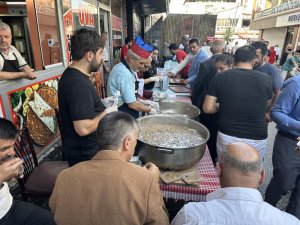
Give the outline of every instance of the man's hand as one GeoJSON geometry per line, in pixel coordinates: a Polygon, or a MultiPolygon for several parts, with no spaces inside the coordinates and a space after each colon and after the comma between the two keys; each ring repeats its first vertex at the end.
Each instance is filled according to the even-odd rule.
{"type": "Polygon", "coordinates": [[[160,108],[159,109],[159,104],[160,103],[149,100],[140,100],[142,99],[138,100],[143,104],[147,106],[151,106],[149,107],[156,109],[158,112],[160,108]]]}
{"type": "Polygon", "coordinates": [[[152,76],[154,77],[150,77],[150,81],[153,82],[159,82],[160,80],[160,76],[152,76]]]}
{"type": "Polygon", "coordinates": [[[107,108],[112,106],[116,98],[115,96],[111,96],[103,99],[101,99],[102,103],[106,106],[104,107],[108,107],[107,108]]]}
{"type": "Polygon", "coordinates": [[[118,106],[116,105],[114,106],[108,107],[105,109],[105,113],[107,114],[113,112],[118,111],[118,106]]]}
{"type": "Polygon", "coordinates": [[[297,138],[298,141],[296,149],[297,152],[300,156],[300,137],[297,138]]]}
{"type": "Polygon", "coordinates": [[[155,108],[151,108],[150,113],[149,111],[148,115],[156,115],[157,114],[157,110],[155,108]]]}
{"type": "Polygon", "coordinates": [[[143,167],[147,169],[149,172],[154,173],[157,178],[159,177],[160,172],[157,166],[154,164],[150,162],[146,163],[143,167]]]}
{"type": "Polygon", "coordinates": [[[34,72],[34,69],[28,69],[24,70],[25,73],[25,77],[23,78],[30,79],[31,80],[36,79],[37,76],[36,75],[34,72]]]}
{"type": "Polygon", "coordinates": [[[265,115],[266,122],[268,123],[272,122],[272,121],[270,117],[270,112],[266,112],[265,115]]]}
{"type": "Polygon", "coordinates": [[[23,161],[19,158],[14,158],[5,162],[0,165],[0,182],[8,181],[13,178],[17,177],[20,173],[21,169],[22,171],[22,167],[23,161]]]}
{"type": "Polygon", "coordinates": [[[171,77],[175,77],[176,75],[172,72],[168,72],[168,76],[171,77]]]}
{"type": "Polygon", "coordinates": [[[182,81],[184,83],[182,84],[186,84],[185,85],[189,83],[188,79],[186,79],[182,81]]]}

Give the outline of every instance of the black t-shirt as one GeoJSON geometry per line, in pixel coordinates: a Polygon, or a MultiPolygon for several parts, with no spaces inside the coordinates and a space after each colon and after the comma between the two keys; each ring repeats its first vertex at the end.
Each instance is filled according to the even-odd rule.
{"type": "Polygon", "coordinates": [[[267,101],[271,99],[273,94],[272,79],[267,75],[256,71],[240,68],[236,68],[217,74],[212,80],[207,95],[218,97],[219,104],[219,113],[220,111],[219,120],[220,132],[224,133],[224,134],[241,138],[260,140],[267,138],[267,124],[265,118],[265,113],[267,109],[267,101]]]}
{"type": "Polygon", "coordinates": [[[78,70],[73,68],[67,68],[64,72],[59,82],[58,89],[59,110],[61,119],[63,144],[63,150],[66,156],[67,160],[87,160],[93,157],[99,149],[96,132],[95,132],[83,137],[79,136],[76,132],[73,125],[73,121],[75,121],[95,118],[99,113],[106,109],[101,100],[88,76],[87,76],[78,70]]]}

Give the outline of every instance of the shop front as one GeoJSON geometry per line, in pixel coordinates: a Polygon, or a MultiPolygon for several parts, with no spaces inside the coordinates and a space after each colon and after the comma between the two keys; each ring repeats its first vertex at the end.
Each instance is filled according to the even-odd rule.
{"type": "Polygon", "coordinates": [[[284,50],[288,44],[292,44],[294,51],[300,46],[299,37],[300,15],[300,6],[299,1],[290,1],[285,3],[277,5],[262,11],[257,12],[253,15],[253,19],[250,24],[250,30],[260,30],[260,38],[265,40],[270,42],[270,46],[278,45],[284,52],[284,50]]]}
{"type": "MultiPolygon", "coordinates": [[[[60,0],[23,0],[18,1],[0,1],[0,20],[8,24],[11,28],[13,37],[12,43],[17,49],[26,61],[35,71],[37,78],[33,80],[21,79],[9,81],[4,80],[0,82],[0,116],[12,120],[20,129],[25,123],[28,128],[30,136],[34,143],[38,156],[39,156],[59,141],[60,137],[55,111],[58,107],[57,90],[60,77],[65,69],[70,63],[72,59],[70,53],[71,49],[70,40],[74,31],[80,28],[95,29],[101,36],[105,31],[108,35],[108,39],[106,42],[106,47],[108,51],[107,61],[111,69],[118,60],[118,50],[122,45],[126,36],[129,35],[133,36],[132,29],[134,25],[132,20],[127,19],[133,15],[128,13],[130,12],[129,8],[143,8],[148,3],[151,5],[150,1],[137,2],[133,0],[60,0]],[[41,110],[34,106],[39,104],[43,105],[41,110]]],[[[94,83],[99,95],[103,95],[103,84],[100,71],[94,75],[94,83]]]]}
{"type": "MultiPolygon", "coordinates": [[[[28,0],[11,3],[12,2],[1,2],[0,13],[0,19],[11,27],[13,37],[12,43],[27,62],[35,71],[37,78],[33,80],[21,79],[9,81],[4,80],[0,82],[0,116],[11,120],[20,128],[26,125],[38,156],[54,145],[60,140],[60,136],[55,111],[58,107],[57,89],[60,77],[65,69],[71,63],[70,49],[71,51],[70,40],[71,36],[74,30],[81,28],[94,29],[100,34],[105,31],[111,38],[111,18],[110,1],[100,3],[96,0],[89,1],[77,0],[65,0],[61,1],[51,0],[28,0]],[[39,110],[37,105],[43,105],[39,110]]],[[[96,88],[100,89],[101,85],[101,81],[99,79],[95,81],[96,88]]],[[[107,40],[107,49],[111,49],[112,39],[107,40]]],[[[113,53],[108,51],[109,58],[113,53]]],[[[121,4],[118,9],[121,10],[121,4]]]]}

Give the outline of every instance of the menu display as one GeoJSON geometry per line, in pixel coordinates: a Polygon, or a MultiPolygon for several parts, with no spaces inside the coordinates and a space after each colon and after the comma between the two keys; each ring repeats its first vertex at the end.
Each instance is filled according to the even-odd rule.
{"type": "Polygon", "coordinates": [[[26,125],[29,131],[30,136],[34,142],[38,146],[43,146],[48,144],[58,133],[58,127],[55,113],[55,109],[58,109],[58,98],[57,94],[58,84],[58,77],[52,79],[38,83],[28,87],[23,87],[23,88],[9,93],[9,98],[11,105],[13,122],[21,129],[25,121],[26,125]]]}

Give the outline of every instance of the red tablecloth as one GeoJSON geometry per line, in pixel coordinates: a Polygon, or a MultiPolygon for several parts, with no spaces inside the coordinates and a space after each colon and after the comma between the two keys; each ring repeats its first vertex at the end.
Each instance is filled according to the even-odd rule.
{"type": "Polygon", "coordinates": [[[218,180],[217,174],[212,162],[208,149],[207,148],[203,157],[196,165],[196,167],[201,177],[201,179],[199,187],[184,186],[174,185],[160,184],[160,188],[163,192],[163,196],[168,199],[168,198],[172,198],[178,200],[180,199],[186,201],[193,201],[198,202],[206,200],[206,195],[220,188],[219,178],[218,180]]]}

